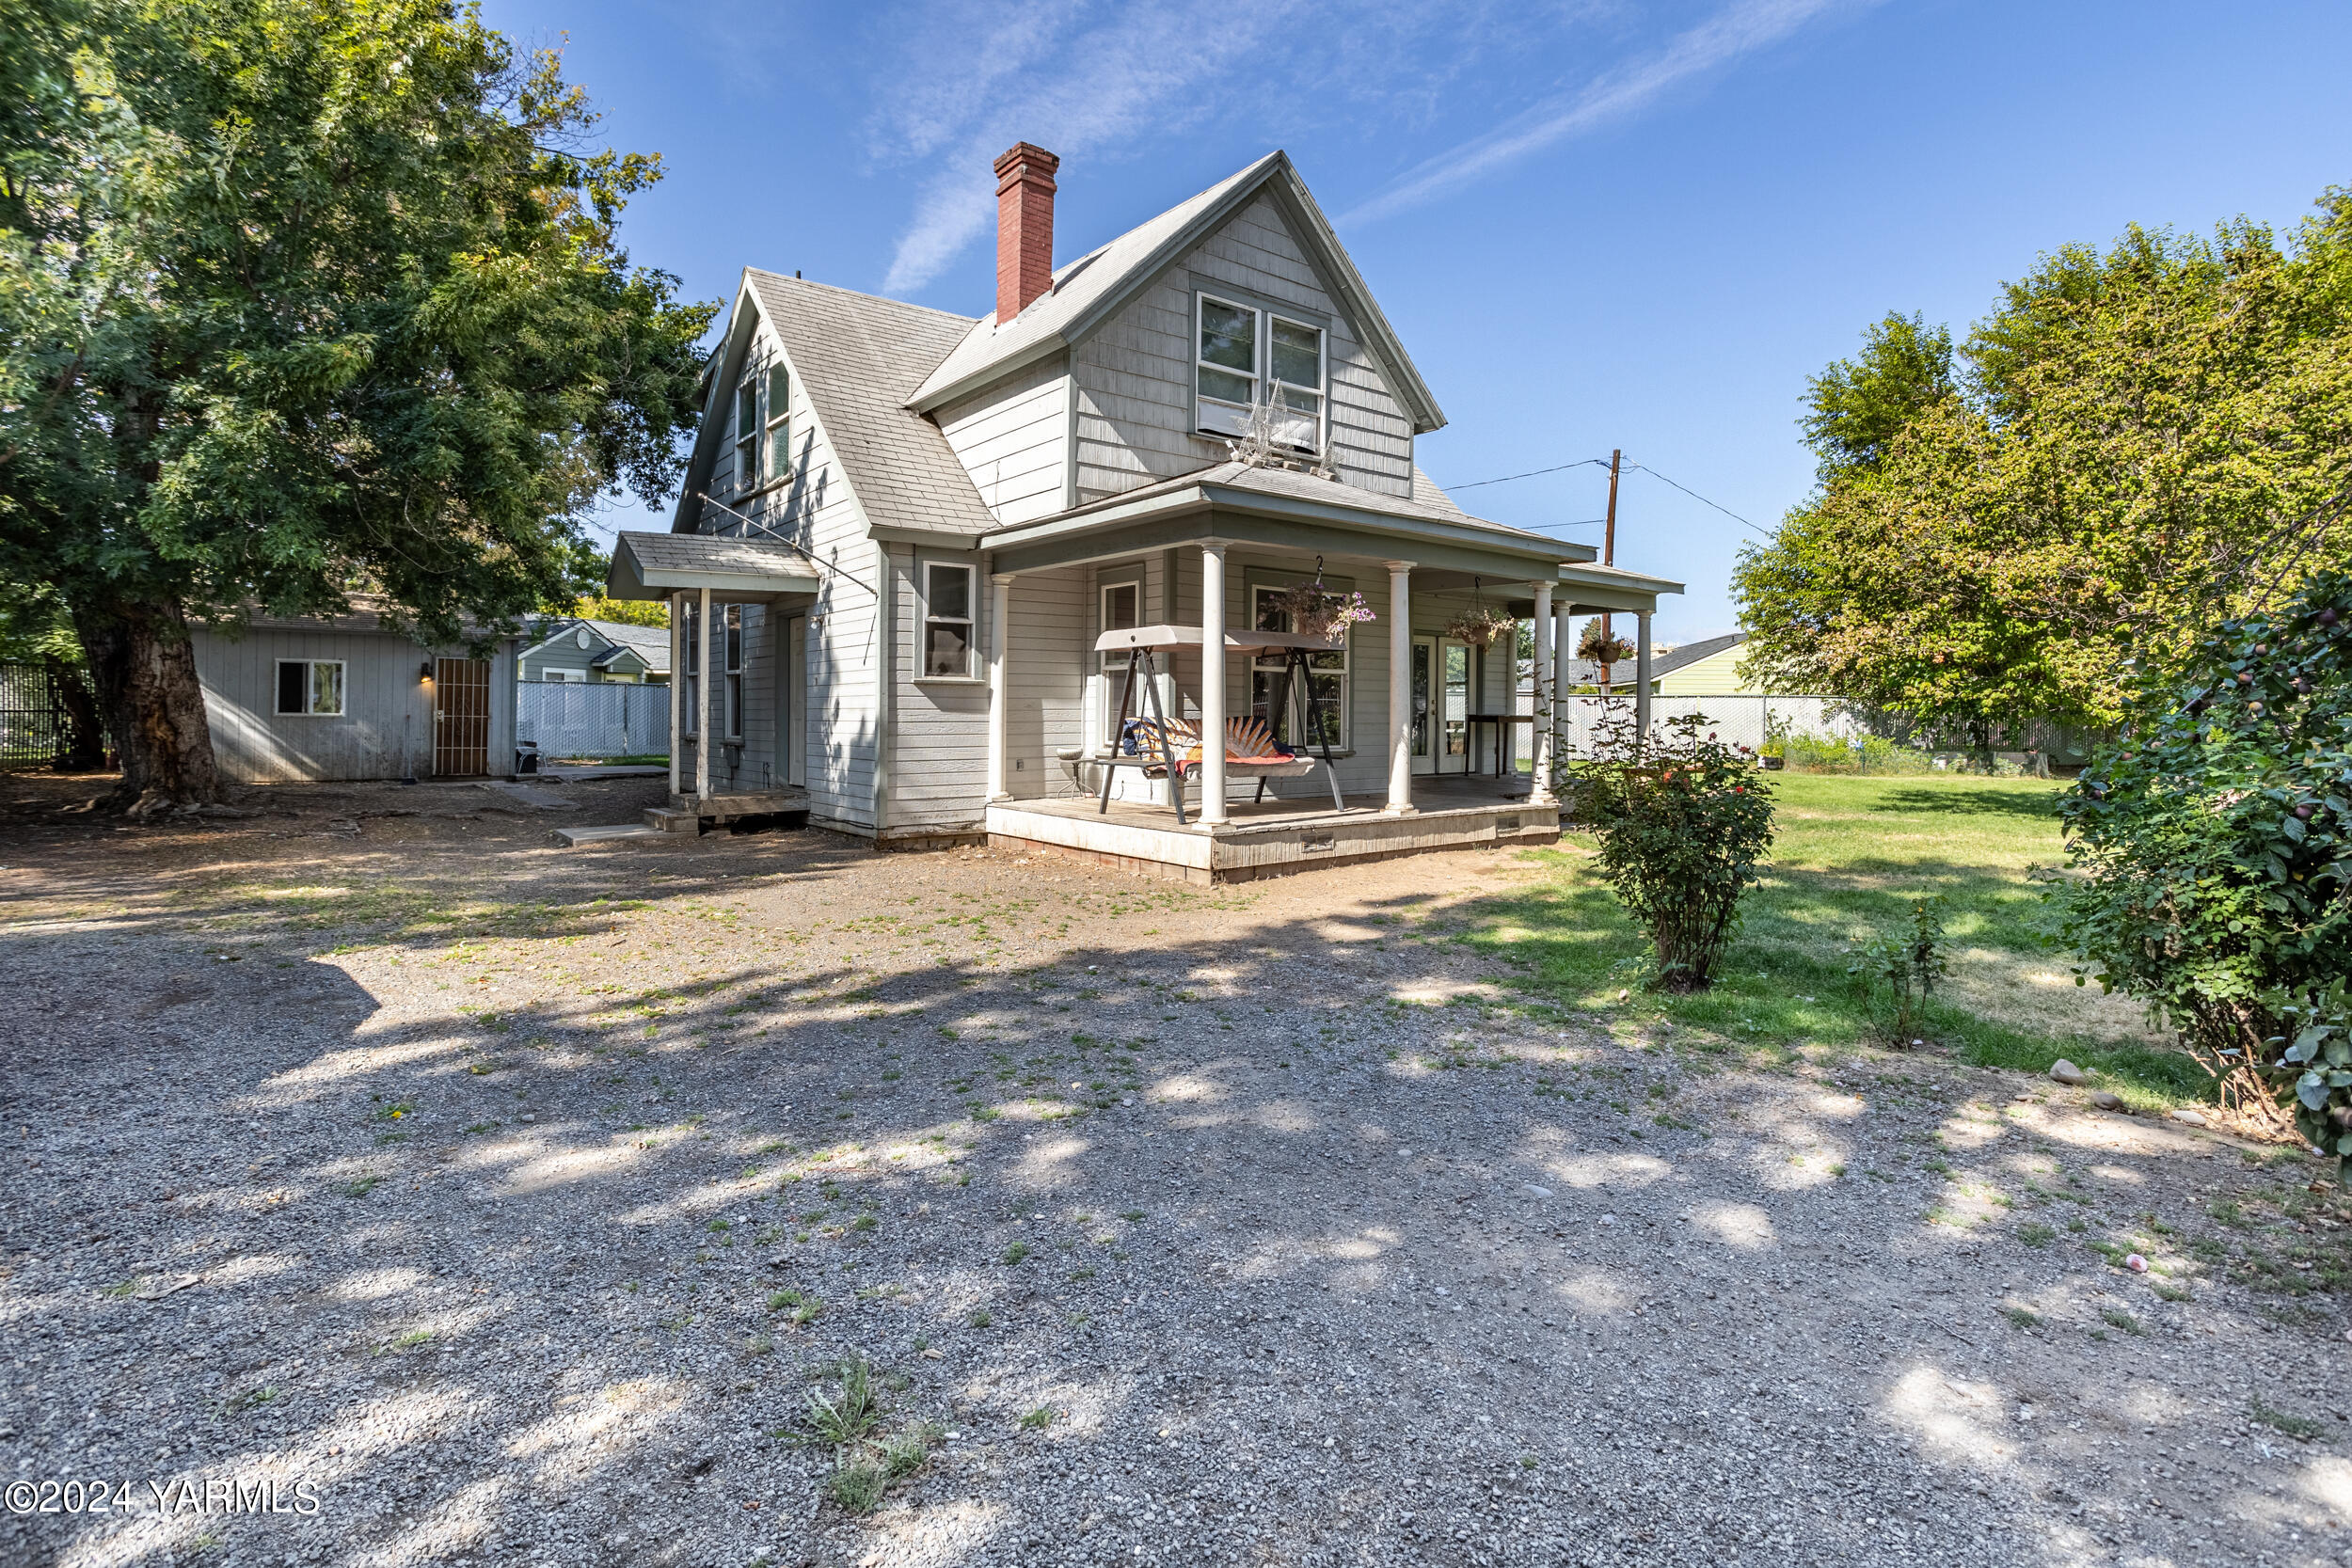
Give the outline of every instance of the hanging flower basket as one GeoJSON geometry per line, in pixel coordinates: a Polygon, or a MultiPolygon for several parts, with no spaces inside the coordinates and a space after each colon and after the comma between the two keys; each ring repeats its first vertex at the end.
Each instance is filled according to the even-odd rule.
{"type": "Polygon", "coordinates": [[[1353,626],[1377,619],[1359,592],[1335,593],[1325,588],[1319,579],[1294,584],[1276,602],[1297,633],[1337,644],[1353,626]]]}
{"type": "Polygon", "coordinates": [[[1445,637],[1477,647],[1485,648],[1510,637],[1516,626],[1516,620],[1502,609],[1480,606],[1458,616],[1446,626],[1445,637]]]}

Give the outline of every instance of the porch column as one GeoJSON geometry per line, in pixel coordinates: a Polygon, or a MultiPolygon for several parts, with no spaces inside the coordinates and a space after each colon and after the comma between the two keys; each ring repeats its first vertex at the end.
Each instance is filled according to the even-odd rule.
{"type": "Polygon", "coordinates": [[[706,587],[699,590],[696,660],[696,797],[698,803],[708,799],[710,784],[710,754],[713,750],[709,695],[713,686],[710,655],[711,625],[711,591],[706,587]]]}
{"type": "Polygon", "coordinates": [[[1225,545],[1210,544],[1202,546],[1202,617],[1201,689],[1200,697],[1201,756],[1201,798],[1200,818],[1203,824],[1216,825],[1227,822],[1226,788],[1225,545]]]}
{"type": "Polygon", "coordinates": [[[675,591],[669,595],[670,626],[669,693],[670,721],[669,791],[673,798],[679,794],[682,747],[682,689],[684,678],[684,594],[675,591]]]}
{"type": "Polygon", "coordinates": [[[1554,699],[1549,721],[1552,754],[1556,760],[1564,760],[1567,754],[1572,696],[1575,640],[1572,634],[1572,603],[1564,598],[1554,602],[1554,632],[1555,664],[1554,699]]]}
{"type": "Polygon", "coordinates": [[[1414,811],[1411,799],[1411,657],[1413,644],[1410,619],[1409,575],[1413,562],[1406,561],[1386,562],[1390,577],[1390,682],[1389,705],[1391,761],[1385,815],[1408,815],[1414,811]]]}
{"type": "Polygon", "coordinates": [[[1635,721],[1642,746],[1645,749],[1648,743],[1651,720],[1651,612],[1637,613],[1635,721]]]}
{"type": "Polygon", "coordinates": [[[1552,584],[1540,582],[1534,585],[1534,608],[1532,627],[1534,641],[1534,708],[1531,724],[1531,747],[1533,765],[1531,801],[1539,805],[1554,800],[1551,780],[1555,722],[1556,688],[1555,641],[1556,622],[1552,605],[1552,584]]]}
{"type": "Polygon", "coordinates": [[[1010,799],[1007,785],[1007,668],[1009,639],[1009,594],[1012,575],[992,575],[989,607],[990,638],[989,646],[990,707],[989,714],[986,800],[993,802],[1010,799]]]}

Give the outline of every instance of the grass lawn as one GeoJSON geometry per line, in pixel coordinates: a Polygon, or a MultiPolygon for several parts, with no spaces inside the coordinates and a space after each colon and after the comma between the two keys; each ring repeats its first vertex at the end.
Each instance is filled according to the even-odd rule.
{"type": "Polygon", "coordinates": [[[1528,966],[1527,985],[1566,1006],[1613,1008],[1636,1021],[1671,1022],[1699,1048],[1772,1054],[1879,1039],[1882,1034],[1865,988],[1846,973],[1851,941],[1904,927],[1913,897],[1941,892],[1954,970],[1928,1010],[1930,1037],[1977,1064],[2043,1071],[2061,1054],[2094,1071],[2101,1085],[2145,1108],[2200,1100],[2210,1080],[2127,1000],[2075,986],[2066,959],[2042,940],[2043,901],[2028,869],[2063,863],[2055,783],[1938,775],[1882,777],[1790,774],[1774,777],[1777,834],[1764,880],[1746,896],[1742,924],[1712,990],[1682,998],[1640,990],[1645,951],[1593,863],[1590,836],[1571,833],[1557,848],[1529,854],[1548,873],[1523,895],[1481,906],[1469,939],[1528,966]]]}

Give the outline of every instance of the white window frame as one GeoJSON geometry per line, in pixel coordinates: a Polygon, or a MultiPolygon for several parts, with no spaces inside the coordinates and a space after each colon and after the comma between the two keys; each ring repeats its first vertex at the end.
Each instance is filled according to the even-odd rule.
{"type": "Polygon", "coordinates": [[[1316,398],[1311,441],[1292,444],[1301,451],[1321,451],[1327,441],[1329,403],[1329,326],[1299,316],[1201,290],[1196,291],[1192,335],[1196,431],[1219,437],[1247,435],[1249,407],[1200,391],[1202,372],[1242,376],[1242,372],[1202,358],[1206,307],[1213,305],[1252,315],[1252,367],[1247,377],[1250,384],[1252,403],[1278,396],[1285,386],[1316,398]],[[1317,386],[1311,388],[1273,380],[1273,329],[1277,322],[1317,334],[1317,386]]]}
{"type": "Polygon", "coordinates": [[[719,633],[721,647],[724,734],[727,739],[739,741],[743,735],[743,678],[745,632],[743,625],[743,607],[739,603],[725,605],[719,633]]]}
{"type": "MultiPolygon", "coordinates": [[[[1118,736],[1111,732],[1117,720],[1116,706],[1125,677],[1130,656],[1122,652],[1104,650],[1098,652],[1098,673],[1102,676],[1098,731],[1108,746],[1117,746],[1118,736]]],[[[1144,582],[1140,576],[1125,576],[1102,579],[1098,585],[1098,613],[1096,625],[1098,635],[1116,629],[1111,623],[1109,605],[1111,594],[1123,589],[1132,589],[1136,596],[1136,626],[1144,625],[1144,582]]],[[[1136,707],[1129,717],[1148,717],[1145,696],[1139,689],[1133,698],[1136,707]]]]}
{"type": "Polygon", "coordinates": [[[979,679],[977,665],[978,653],[977,565],[967,562],[936,560],[919,562],[919,614],[917,618],[916,677],[917,681],[971,681],[979,679]],[[932,625],[962,625],[965,629],[964,669],[956,673],[933,673],[930,668],[932,625]],[[944,571],[961,572],[966,579],[965,616],[934,614],[931,573],[944,571]]]}
{"type": "Polygon", "coordinates": [[[793,476],[790,447],[790,370],[780,358],[768,365],[761,372],[761,437],[768,458],[763,467],[769,484],[787,481],[793,476]],[[782,406],[777,406],[777,380],[784,381],[782,406]]]}
{"type": "Polygon", "coordinates": [[[273,705],[276,717],[305,717],[340,718],[347,715],[348,696],[346,661],[340,659],[279,659],[275,662],[273,673],[273,705]],[[305,707],[288,711],[279,706],[282,689],[282,670],[291,664],[304,668],[303,685],[305,707]],[[337,705],[331,709],[313,706],[317,699],[317,669],[330,667],[336,672],[334,683],[337,705]]]}
{"type": "MultiPolygon", "coordinates": [[[[1352,645],[1354,633],[1352,627],[1329,654],[1311,654],[1311,661],[1337,656],[1336,665],[1310,664],[1315,675],[1336,674],[1340,679],[1337,702],[1338,735],[1332,748],[1334,755],[1352,752],[1352,645]]],[[[1249,665],[1248,711],[1255,716],[1258,707],[1257,676],[1262,673],[1278,678],[1286,667],[1285,657],[1252,657],[1249,665]]],[[[1248,587],[1249,629],[1261,629],[1260,596],[1286,593],[1293,584],[1286,581],[1267,581],[1252,579],[1248,587]]],[[[1280,738],[1288,716],[1266,715],[1270,730],[1280,738]]],[[[1285,738],[1284,744],[1308,744],[1305,740],[1285,738]]]]}
{"type": "Polygon", "coordinates": [[[759,455],[762,435],[760,417],[760,381],[764,372],[755,369],[747,372],[735,389],[732,418],[735,462],[735,491],[739,496],[759,487],[759,455]]]}
{"type": "Polygon", "coordinates": [[[584,668],[543,666],[541,679],[547,682],[557,684],[586,684],[590,673],[584,668]]]}
{"type": "Polygon", "coordinates": [[[685,736],[699,739],[704,729],[702,708],[703,689],[700,667],[699,606],[690,598],[683,617],[683,677],[685,689],[682,697],[682,713],[685,736]]]}

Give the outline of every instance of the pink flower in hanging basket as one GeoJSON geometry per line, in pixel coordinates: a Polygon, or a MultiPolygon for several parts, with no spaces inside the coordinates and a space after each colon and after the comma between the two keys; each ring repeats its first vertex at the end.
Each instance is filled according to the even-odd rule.
{"type": "Polygon", "coordinates": [[[1359,592],[1335,593],[1324,588],[1319,581],[1295,584],[1285,592],[1278,602],[1295,632],[1337,644],[1352,626],[1374,621],[1377,617],[1359,592]]]}

